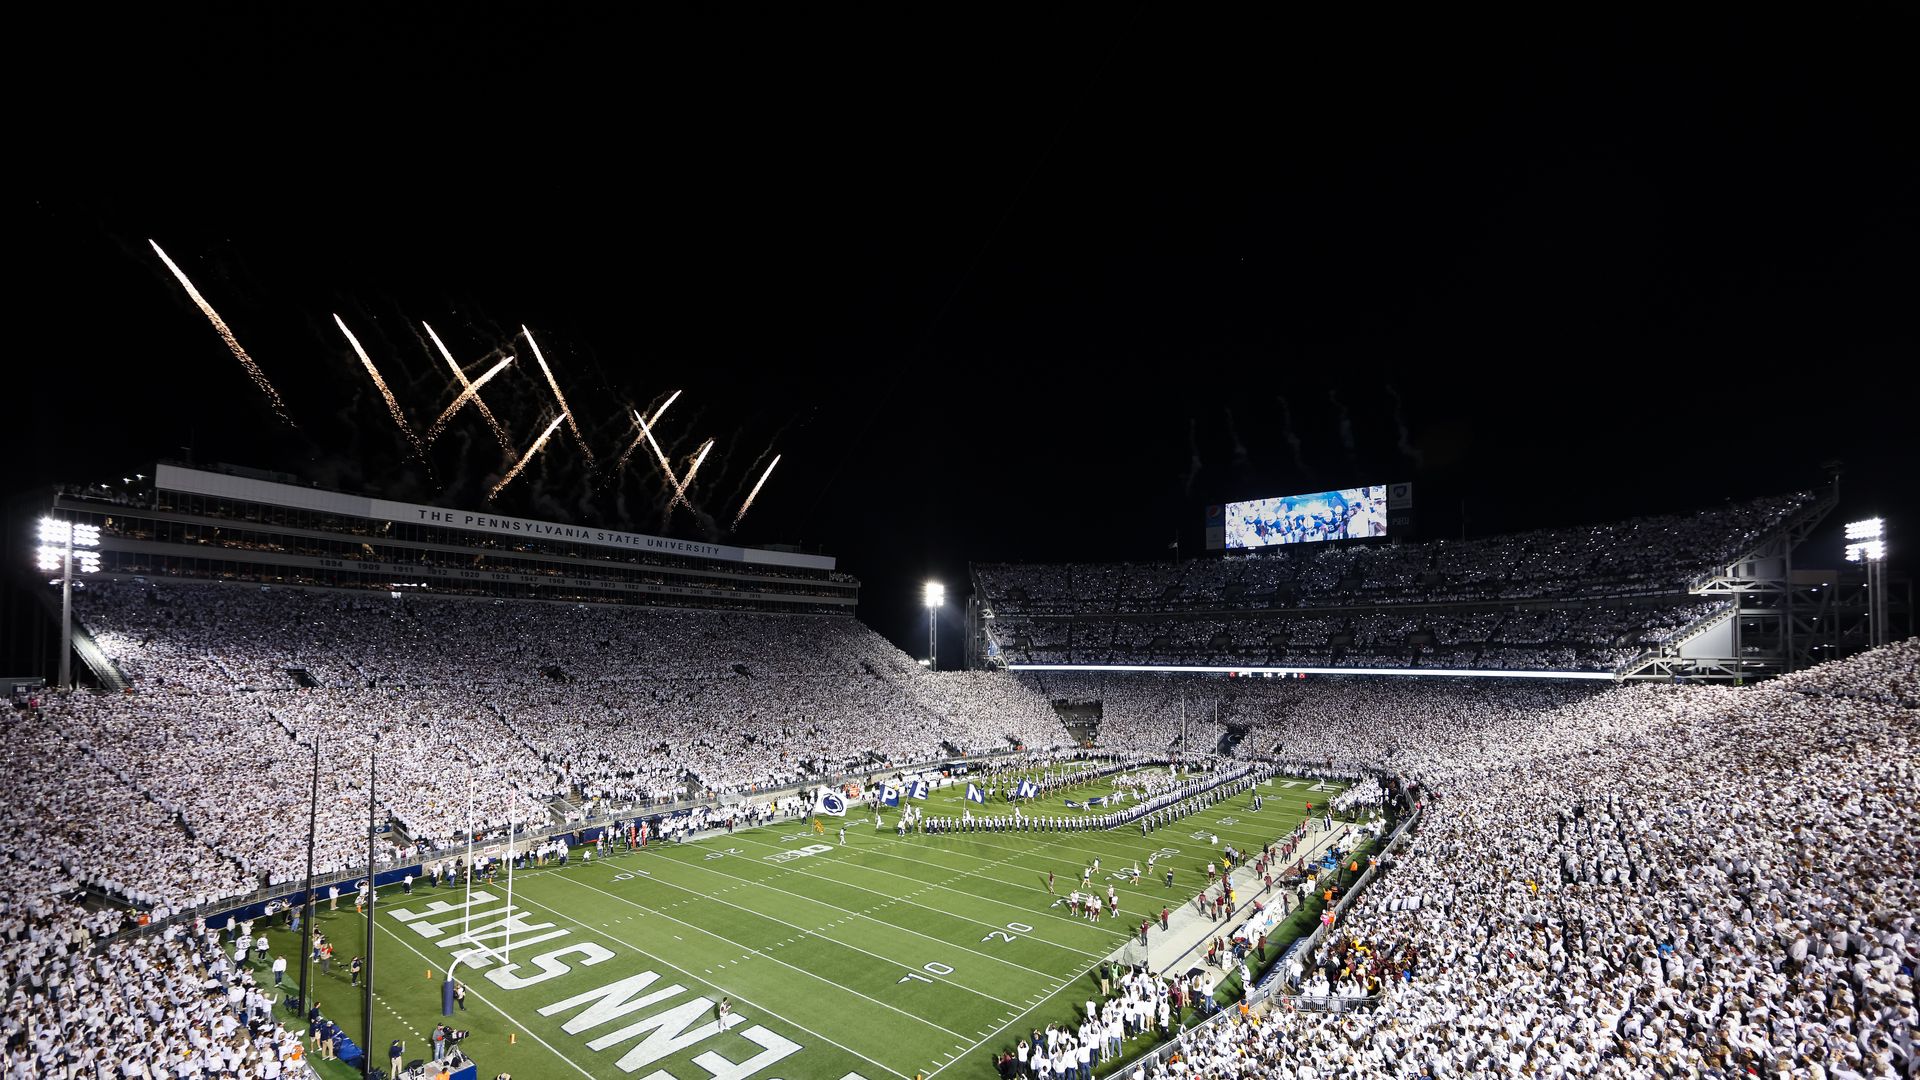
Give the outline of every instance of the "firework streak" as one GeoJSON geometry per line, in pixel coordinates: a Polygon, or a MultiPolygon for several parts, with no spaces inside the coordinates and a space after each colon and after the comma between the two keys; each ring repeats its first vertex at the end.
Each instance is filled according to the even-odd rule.
{"type": "Polygon", "coordinates": [[[567,417],[564,413],[554,419],[523,456],[491,491],[488,496],[489,501],[497,497],[520,473],[531,459],[537,455],[554,432],[567,417]]]}
{"type": "MultiPolygon", "coordinates": [[[[655,412],[651,419],[642,418],[638,411],[634,409],[634,417],[641,431],[619,457],[614,472],[616,476],[623,471],[632,454],[643,441],[652,442],[650,429],[676,400],[682,391],[676,390],[655,412]]],[[[661,466],[666,472],[670,483],[675,483],[671,469],[663,454],[659,454],[657,444],[654,447],[661,466]]]]}
{"type": "Polygon", "coordinates": [[[590,470],[596,467],[592,452],[571,415],[570,409],[536,342],[527,328],[523,324],[522,332],[534,352],[537,361],[551,388],[562,411],[561,413],[587,462],[590,470]]]}
{"type": "Polygon", "coordinates": [[[712,447],[714,440],[709,438],[700,448],[687,474],[676,486],[676,490],[668,508],[669,513],[675,504],[686,505],[689,511],[693,510],[691,504],[685,497],[686,491],[693,481],[695,475],[712,447]]]}
{"type": "Polygon", "coordinates": [[[480,387],[516,358],[510,355],[498,362],[477,380],[470,382],[461,368],[429,324],[423,322],[424,328],[462,386],[462,391],[429,429],[426,439],[430,443],[434,442],[455,413],[469,400],[473,402],[505,452],[511,454],[514,450],[511,438],[478,394],[480,387]]]}
{"type": "Polygon", "coordinates": [[[369,356],[338,314],[334,313],[334,317],[337,325],[350,343],[384,399],[391,417],[413,447],[416,455],[423,458],[425,451],[420,439],[408,423],[395,398],[369,356]]]}
{"type": "Polygon", "coordinates": [[[734,519],[731,527],[736,529],[753,503],[759,492],[780,459],[780,455],[776,455],[756,483],[734,519]]]}
{"type": "Polygon", "coordinates": [[[210,322],[233,354],[241,363],[254,384],[268,399],[273,412],[290,427],[297,427],[276,390],[256,363],[238,342],[225,322],[178,267],[154,240],[149,239],[149,243],[163,262],[181,284],[189,296],[210,322]]]}
{"type": "MultiPolygon", "coordinates": [[[[451,419],[467,401],[473,401],[487,416],[489,420],[493,419],[476,393],[492,378],[516,359],[510,355],[501,359],[478,379],[470,382],[434,422],[427,432],[426,439],[430,443],[437,439],[451,419]]],[[[507,451],[512,449],[509,437],[496,421],[489,424],[507,451]]]]}

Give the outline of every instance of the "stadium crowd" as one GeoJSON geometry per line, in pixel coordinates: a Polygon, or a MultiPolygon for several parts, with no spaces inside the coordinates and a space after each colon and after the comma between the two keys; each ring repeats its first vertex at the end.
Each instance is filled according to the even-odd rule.
{"type": "MultiPolygon", "coordinates": [[[[1748,688],[1421,680],[1209,680],[1181,676],[931,675],[850,620],[433,600],[389,601],[275,590],[170,585],[89,588],[82,616],[136,686],[126,695],[61,695],[11,717],[0,755],[11,784],[0,835],[0,969],[8,1076],[163,1075],[220,1068],[262,1077],[299,1074],[298,1039],[267,1016],[268,996],[191,923],[92,950],[126,918],[75,897],[99,892],[159,916],[304,872],[305,785],[316,735],[322,748],[322,851],[333,866],[362,856],[367,752],[381,723],[377,798],[394,823],[393,853],[454,838],[465,828],[469,775],[481,822],[551,821],[555,799],[761,792],[787,778],[897,767],[971,748],[1047,747],[1062,738],[1049,698],[1101,700],[1100,743],[1122,751],[1164,755],[1179,737],[1178,702],[1209,723],[1215,698],[1233,751],[1299,773],[1381,768],[1418,783],[1424,819],[1412,841],[1340,918],[1331,939],[1277,981],[1366,1000],[1363,1008],[1332,1016],[1283,993],[1270,1011],[1191,1034],[1176,1064],[1139,1067],[1148,1076],[1372,1077],[1779,1075],[1842,1079],[1912,1075],[1920,836],[1920,642],[1911,641],[1748,688]]],[[[1159,1017],[1155,997],[1190,990],[1165,978],[1132,981],[1122,1015],[1159,1017]]],[[[1105,1045],[1113,1013],[1097,1005],[1083,1040],[1105,1045]]]]}
{"type": "Polygon", "coordinates": [[[1476,611],[1435,610],[1308,613],[1250,613],[1228,617],[1135,616],[1124,619],[997,616],[992,631],[1001,659],[1010,664],[1070,664],[1281,665],[1366,667],[1613,671],[1662,647],[1687,629],[1731,610],[1726,600],[1690,598],[1661,604],[1617,604],[1476,611]]]}
{"type": "Polygon", "coordinates": [[[1116,614],[1200,610],[1607,597],[1685,593],[1692,579],[1746,551],[1754,542],[1814,502],[1814,492],[1796,492],[1703,511],[1460,541],[1442,540],[1419,544],[1300,544],[1266,549],[1249,557],[1160,563],[1038,564],[980,564],[974,579],[998,617],[1022,614],[1116,614]]]}
{"type": "Polygon", "coordinates": [[[1440,709],[1449,687],[1382,686],[1342,706],[1338,694],[1310,695],[1278,725],[1287,748],[1315,761],[1382,763],[1423,782],[1425,819],[1410,847],[1340,920],[1331,941],[1280,977],[1323,993],[1365,990],[1372,1007],[1336,1015],[1301,1007],[1287,994],[1262,1018],[1216,1025],[1188,1038],[1176,1065],[1140,1066],[1136,1078],[1217,1075],[1338,1078],[1406,1077],[1754,1075],[1835,1078],[1913,1076],[1914,970],[1919,958],[1920,809],[1914,763],[1920,760],[1920,714],[1902,701],[1920,667],[1920,639],[1755,688],[1649,685],[1599,690],[1508,685],[1461,696],[1458,708],[1440,709]]]}
{"type": "Polygon", "coordinates": [[[1395,545],[1301,544],[1269,549],[1248,557],[1151,564],[985,564],[975,568],[975,581],[994,618],[988,630],[994,655],[1009,664],[1299,665],[1617,672],[1666,648],[1675,638],[1728,612],[1726,601],[1690,595],[1691,583],[1802,513],[1818,512],[1812,493],[1801,492],[1706,511],[1480,539],[1395,545]]]}
{"type": "Polygon", "coordinates": [[[126,695],[67,695],[48,704],[32,739],[10,739],[9,746],[61,745],[118,782],[99,793],[69,783],[73,764],[19,751],[18,797],[6,809],[13,818],[87,822],[77,832],[172,830],[214,858],[175,857],[173,847],[71,842],[64,858],[90,884],[144,907],[191,907],[217,896],[298,880],[306,873],[307,791],[317,737],[321,755],[317,868],[323,875],[363,864],[369,751],[378,738],[377,795],[384,860],[463,842],[470,820],[482,834],[579,818],[587,805],[607,810],[711,796],[756,798],[783,785],[940,760],[954,754],[1052,748],[1066,738],[1050,703],[1010,676],[978,672],[930,673],[853,619],[358,595],[194,584],[98,583],[86,590],[78,607],[99,646],[134,684],[126,695]]]}

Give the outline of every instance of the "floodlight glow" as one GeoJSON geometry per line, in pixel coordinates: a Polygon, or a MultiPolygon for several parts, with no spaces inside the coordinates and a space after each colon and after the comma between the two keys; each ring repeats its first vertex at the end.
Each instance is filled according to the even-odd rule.
{"type": "Polygon", "coordinates": [[[63,548],[70,543],[75,547],[98,547],[100,532],[99,526],[87,524],[73,524],[65,520],[45,516],[39,523],[40,538],[43,545],[51,545],[63,548]]]}
{"type": "Polygon", "coordinates": [[[944,585],[936,582],[930,582],[925,585],[925,604],[930,608],[936,608],[942,606],[944,602],[945,592],[944,585]]]}
{"type": "Polygon", "coordinates": [[[1851,544],[1846,547],[1846,560],[1850,562],[1875,561],[1883,559],[1885,554],[1885,542],[1877,539],[1863,542],[1851,544]]]}
{"type": "Polygon", "coordinates": [[[1877,540],[1883,537],[1884,521],[1878,517],[1850,523],[1846,527],[1846,540],[1877,540]]]}
{"type": "Polygon", "coordinates": [[[37,569],[44,571],[56,571],[60,569],[61,564],[64,553],[64,547],[43,546],[38,549],[37,560],[37,569]]]}

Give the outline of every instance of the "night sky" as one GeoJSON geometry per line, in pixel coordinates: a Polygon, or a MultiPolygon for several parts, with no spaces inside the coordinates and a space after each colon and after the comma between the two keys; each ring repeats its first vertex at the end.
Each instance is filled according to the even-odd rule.
{"type": "MultiPolygon", "coordinates": [[[[494,506],[509,512],[750,544],[787,541],[834,554],[865,582],[861,617],[916,655],[925,648],[917,584],[932,575],[962,593],[969,560],[1154,559],[1198,552],[1205,503],[1412,479],[1421,536],[1480,534],[1703,506],[1822,482],[1824,461],[1844,462],[1842,517],[1889,516],[1897,568],[1914,519],[1913,397],[1898,374],[1920,357],[1911,37],[1892,4],[1808,14],[1805,20],[1538,22],[1365,12],[1350,22],[1189,20],[1175,9],[1091,8],[1055,15],[913,5],[836,15],[731,9],[695,24],[541,5],[498,16],[445,4],[386,9],[251,7],[156,10],[23,32],[12,183],[17,398],[6,488],[123,475],[161,456],[257,465],[396,498],[480,507],[503,454],[470,408],[420,463],[331,320],[337,311],[361,338],[417,429],[453,399],[451,376],[419,331],[429,321],[472,376],[503,345],[522,359],[481,393],[523,449],[558,412],[516,329],[534,331],[600,465],[593,472],[565,428],[494,506]],[[643,411],[684,390],[658,429],[679,470],[707,437],[716,443],[690,495],[706,516],[662,515],[666,491],[644,451],[612,473],[643,411]],[[152,237],[181,264],[284,396],[296,428],[282,423],[146,243],[152,237]],[[772,452],[783,459],[737,534],[726,526],[772,452]]],[[[1804,566],[1838,562],[1837,528],[1802,549],[1804,566]]],[[[960,661],[958,610],[950,607],[942,661],[960,661]]]]}

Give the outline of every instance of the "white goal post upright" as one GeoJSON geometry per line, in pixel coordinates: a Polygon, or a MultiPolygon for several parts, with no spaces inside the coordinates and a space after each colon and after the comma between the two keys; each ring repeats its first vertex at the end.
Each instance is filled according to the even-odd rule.
{"type": "Polygon", "coordinates": [[[518,800],[517,791],[510,792],[508,801],[507,876],[507,891],[506,895],[507,915],[507,927],[504,945],[503,961],[510,963],[511,947],[511,931],[514,917],[513,896],[513,879],[515,860],[514,842],[517,829],[516,812],[518,800]]]}
{"type": "Polygon", "coordinates": [[[463,928],[462,935],[467,948],[455,953],[448,966],[446,976],[448,982],[452,982],[455,970],[467,951],[476,948],[471,936],[472,884],[474,875],[473,851],[474,833],[474,804],[473,779],[470,771],[467,782],[468,808],[467,830],[468,836],[464,873],[463,928]]]}
{"type": "Polygon", "coordinates": [[[463,932],[465,947],[455,953],[447,968],[446,980],[451,981],[460,962],[470,954],[475,953],[510,964],[511,948],[511,932],[514,918],[513,899],[513,879],[515,848],[515,827],[514,812],[519,799],[517,790],[508,796],[508,833],[505,858],[508,864],[504,947],[497,949],[473,941],[471,933],[472,885],[474,868],[473,861],[473,841],[475,829],[472,777],[468,779],[469,812],[465,902],[463,906],[463,932]]]}

